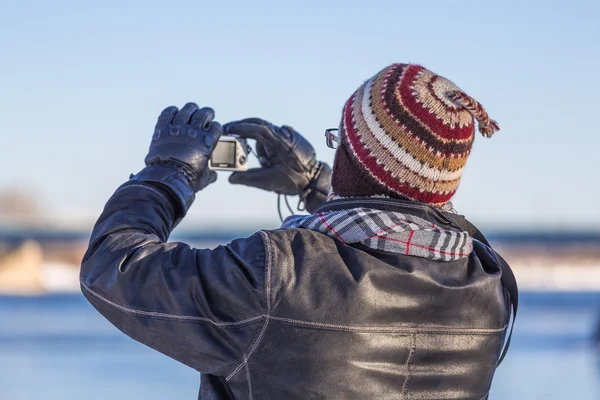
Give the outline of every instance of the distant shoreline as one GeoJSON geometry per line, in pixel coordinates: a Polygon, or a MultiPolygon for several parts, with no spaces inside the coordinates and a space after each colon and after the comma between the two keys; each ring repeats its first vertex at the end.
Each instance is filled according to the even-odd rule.
{"type": "MultiPolygon", "coordinates": [[[[491,232],[488,236],[494,247],[508,262],[512,267],[522,290],[537,291],[600,291],[600,232],[505,232],[491,232]]],[[[79,292],[79,266],[89,240],[89,232],[81,231],[59,231],[52,229],[0,229],[0,294],[35,295],[49,293],[70,293],[79,292]]],[[[213,248],[221,244],[225,244],[238,237],[248,236],[252,231],[220,231],[216,232],[182,232],[174,234],[169,240],[185,242],[196,248],[213,248]]]]}

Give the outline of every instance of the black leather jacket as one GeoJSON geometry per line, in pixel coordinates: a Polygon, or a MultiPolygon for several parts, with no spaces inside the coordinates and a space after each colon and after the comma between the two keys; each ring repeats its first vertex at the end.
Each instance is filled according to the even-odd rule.
{"type": "MultiPolygon", "coordinates": [[[[115,192],[96,225],[81,270],[82,292],[97,310],[127,335],[201,372],[200,399],[486,399],[504,340],[509,316],[508,299],[502,286],[500,269],[481,248],[462,260],[443,263],[343,244],[325,235],[304,229],[265,231],[214,249],[193,249],[182,243],[166,242],[176,220],[174,202],[168,192],[151,184],[129,181],[115,192]]],[[[449,224],[440,212],[425,205],[407,208],[404,201],[384,199],[372,202],[369,207],[412,213],[440,225],[449,224]]],[[[355,207],[358,200],[339,200],[321,205],[321,209],[355,207]]]]}

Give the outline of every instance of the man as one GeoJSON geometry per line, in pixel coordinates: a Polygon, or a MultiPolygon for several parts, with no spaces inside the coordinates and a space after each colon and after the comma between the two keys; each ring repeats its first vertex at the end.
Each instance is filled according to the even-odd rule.
{"type": "Polygon", "coordinates": [[[337,148],[333,169],[317,161],[312,146],[290,126],[279,127],[255,118],[226,124],[224,132],[256,140],[261,168],[232,174],[229,181],[288,195],[300,195],[311,215],[290,217],[279,231],[263,231],[212,250],[191,248],[184,244],[167,242],[170,233],[192,205],[196,193],[217,179],[206,165],[222,131],[211,109],[188,103],[180,110],[169,106],[158,119],[144,169],[112,195],[94,229],[81,269],[81,290],[98,311],[129,336],[201,372],[200,399],[483,399],[488,395],[509,322],[509,305],[516,302],[514,282],[504,286],[511,272],[478,231],[463,218],[448,212],[474,138],[475,120],[481,133],[489,137],[499,128],[480,105],[451,82],[417,65],[395,64],[384,69],[360,87],[345,104],[338,136],[327,130],[328,145],[337,148]]]}

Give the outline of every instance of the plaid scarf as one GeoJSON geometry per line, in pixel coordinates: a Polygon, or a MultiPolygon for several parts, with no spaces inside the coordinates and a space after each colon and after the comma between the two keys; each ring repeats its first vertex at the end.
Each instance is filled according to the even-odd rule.
{"type": "Polygon", "coordinates": [[[348,244],[360,243],[374,249],[434,260],[445,261],[453,261],[468,257],[472,250],[472,239],[467,232],[442,228],[428,221],[408,214],[364,208],[356,208],[347,210],[324,212],[311,215],[294,215],[287,218],[282,225],[282,229],[299,228],[308,229],[322,233],[348,244]]]}

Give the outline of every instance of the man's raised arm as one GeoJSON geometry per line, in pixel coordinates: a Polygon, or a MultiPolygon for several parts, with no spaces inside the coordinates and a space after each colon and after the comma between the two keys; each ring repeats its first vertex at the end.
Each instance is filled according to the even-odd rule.
{"type": "Polygon", "coordinates": [[[166,108],[159,118],[146,161],[147,167],[118,189],[108,202],[93,231],[88,250],[83,259],[81,271],[81,286],[84,295],[102,315],[129,336],[204,373],[226,376],[243,360],[245,350],[260,331],[265,313],[265,247],[260,233],[211,250],[198,250],[181,243],[167,242],[170,232],[183,217],[194,200],[194,193],[216,180],[216,173],[207,168],[208,159],[222,132],[221,126],[213,121],[214,111],[188,102],[180,111],[174,107],[166,108]]]}

